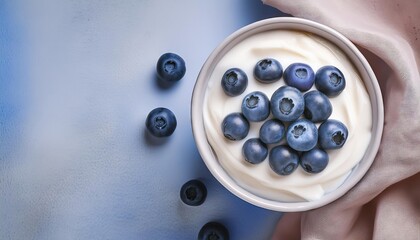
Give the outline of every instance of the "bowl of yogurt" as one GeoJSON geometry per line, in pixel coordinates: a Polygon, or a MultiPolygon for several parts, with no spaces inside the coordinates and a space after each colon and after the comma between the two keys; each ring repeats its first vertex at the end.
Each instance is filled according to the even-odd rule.
{"type": "MultiPolygon", "coordinates": [[[[260,207],[272,210],[286,212],[305,211],[323,206],[341,197],[362,179],[374,160],[381,140],[384,120],[384,112],[381,92],[376,77],[367,61],[354,44],[337,31],[319,23],[294,17],[279,17],[256,22],[239,29],[228,37],[213,51],[204,64],[199,74],[193,91],[191,103],[191,119],[194,138],[202,159],[214,177],[231,192],[243,200],[260,207]],[[328,165],[320,173],[312,174],[299,167],[289,175],[277,175],[270,166],[268,158],[257,164],[251,164],[245,160],[242,148],[248,138],[258,138],[260,128],[264,121],[251,123],[246,138],[234,141],[225,137],[221,126],[224,119],[229,113],[240,112],[243,99],[247,94],[257,91],[265,94],[269,99],[277,89],[286,85],[284,78],[269,84],[255,80],[254,69],[257,62],[266,58],[275,59],[285,68],[294,63],[304,63],[310,66],[315,72],[324,66],[330,65],[339,68],[346,80],[346,87],[339,95],[329,98],[333,109],[330,118],[340,120],[348,129],[346,142],[340,149],[326,150],[329,157],[328,165]],[[233,97],[226,94],[221,85],[221,80],[226,71],[232,68],[242,69],[248,79],[247,85],[243,92],[233,97]]],[[[268,151],[285,142],[279,144],[268,144],[268,151]]],[[[315,85],[308,91],[317,89],[315,85]]],[[[273,118],[271,113],[269,118],[273,118]]]]}

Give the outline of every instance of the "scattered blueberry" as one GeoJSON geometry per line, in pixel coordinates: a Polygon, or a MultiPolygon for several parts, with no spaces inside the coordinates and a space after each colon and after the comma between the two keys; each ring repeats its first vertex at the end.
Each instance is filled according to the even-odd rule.
{"type": "Polygon", "coordinates": [[[256,164],[260,163],[265,160],[268,154],[268,150],[266,144],[262,142],[259,138],[249,138],[244,144],[242,150],[242,152],[244,156],[246,161],[252,164],[256,164]]]}
{"type": "Polygon", "coordinates": [[[226,227],[222,224],[218,222],[208,222],[200,229],[197,240],[229,240],[229,233],[226,227]]]}
{"type": "Polygon", "coordinates": [[[316,72],[315,77],[315,85],[318,90],[322,92],[326,95],[330,97],[333,97],[339,95],[344,89],[346,84],[344,76],[341,71],[337,68],[333,66],[328,65],[321,68],[316,72]]]}
{"type": "Polygon", "coordinates": [[[272,144],[280,142],[283,137],[285,132],[285,128],[284,124],[280,121],[276,119],[271,119],[264,122],[264,123],[261,127],[259,133],[259,137],[261,141],[267,144],[272,144]]]}
{"type": "Polygon", "coordinates": [[[249,121],[254,122],[262,121],[268,117],[270,113],[270,102],[268,98],[264,93],[257,91],[247,94],[243,99],[241,108],[243,114],[249,121]]]}
{"type": "Polygon", "coordinates": [[[329,149],[337,149],[342,147],[346,141],[347,140],[348,132],[347,127],[341,122],[337,120],[332,119],[328,119],[320,125],[318,130],[319,138],[319,144],[322,148],[326,150],[329,149]]]}
{"type": "Polygon", "coordinates": [[[316,125],[307,119],[302,118],[295,121],[290,124],[287,130],[286,136],[286,140],[289,146],[294,149],[298,151],[308,151],[316,146],[318,139],[318,131],[316,125]]]}
{"type": "Polygon", "coordinates": [[[248,84],[248,78],[245,72],[242,70],[238,68],[231,68],[225,72],[222,78],[221,83],[223,89],[225,93],[229,96],[237,96],[243,93],[245,90],[248,84]]]}
{"type": "Polygon", "coordinates": [[[319,91],[315,90],[314,90],[304,94],[305,108],[304,112],[305,118],[315,123],[324,121],[328,119],[332,113],[332,105],[330,101],[326,95],[319,91]]]}
{"type": "Polygon", "coordinates": [[[222,131],[225,137],[230,140],[239,140],[244,139],[247,135],[249,131],[250,127],[248,120],[244,117],[242,113],[231,113],[225,117],[222,123],[222,131]]]}
{"type": "Polygon", "coordinates": [[[170,82],[174,82],[180,80],[185,74],[186,70],[185,61],[178,55],[174,53],[165,53],[158,59],[156,68],[158,77],[162,80],[170,82]]]}
{"type": "Polygon", "coordinates": [[[285,176],[286,175],[290,175],[297,167],[299,163],[299,157],[297,152],[288,146],[284,145],[280,145],[273,148],[272,148],[269,154],[269,164],[272,170],[278,174],[281,175],[285,176]]]}
{"type": "Polygon", "coordinates": [[[177,125],[177,121],[175,116],[173,112],[166,108],[160,107],[152,110],[148,115],[146,119],[146,127],[150,133],[154,136],[159,137],[167,137],[171,135],[172,135],[175,130],[177,125]]]}
{"type": "Polygon", "coordinates": [[[282,86],[274,92],[271,98],[271,110],[275,118],[276,118],[282,121],[290,122],[295,120],[299,118],[303,114],[304,110],[304,101],[303,94],[297,89],[293,87],[287,86],[282,86]]]}
{"type": "Polygon", "coordinates": [[[305,171],[309,173],[318,173],[324,170],[328,164],[329,160],[329,156],[328,155],[324,150],[317,148],[313,148],[313,149],[307,152],[303,152],[301,159],[300,164],[305,171]]]}
{"type": "Polygon", "coordinates": [[[310,89],[313,85],[314,84],[315,74],[313,70],[309,65],[302,63],[294,63],[292,64],[291,64],[285,69],[283,78],[284,78],[286,84],[288,85],[296,88],[303,92],[304,92],[310,89]]]}
{"type": "Polygon", "coordinates": [[[272,58],[266,58],[257,62],[257,63],[254,68],[254,76],[259,82],[266,83],[270,83],[274,82],[278,80],[282,77],[283,73],[283,69],[281,64],[276,60],[272,58]]]}
{"type": "Polygon", "coordinates": [[[207,195],[207,189],[203,182],[197,179],[193,179],[183,184],[180,191],[180,197],[183,202],[188,205],[193,206],[198,206],[202,204],[205,200],[207,195]]]}

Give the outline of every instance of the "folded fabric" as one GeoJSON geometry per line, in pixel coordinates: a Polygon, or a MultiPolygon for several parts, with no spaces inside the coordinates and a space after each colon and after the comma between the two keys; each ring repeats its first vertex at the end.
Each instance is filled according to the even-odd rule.
{"type": "Polygon", "coordinates": [[[300,213],[286,213],[279,222],[272,239],[409,239],[420,240],[420,146],[420,64],[420,0],[401,1],[389,0],[380,1],[370,0],[337,1],[331,0],[312,1],[308,0],[263,0],[263,2],[291,15],[312,20],[334,28],[355,43],[370,63],[376,75],[382,91],[385,110],[385,120],[383,136],[380,148],[373,164],[363,179],[343,197],[328,205],[314,210],[300,213]]]}

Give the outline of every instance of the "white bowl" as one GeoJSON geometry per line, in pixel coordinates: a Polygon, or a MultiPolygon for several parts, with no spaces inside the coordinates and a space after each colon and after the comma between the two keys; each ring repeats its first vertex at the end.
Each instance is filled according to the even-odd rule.
{"type": "Polygon", "coordinates": [[[210,171],[219,182],[231,192],[240,198],[250,203],[260,207],[276,211],[289,212],[305,211],[323,206],[339,198],[359,182],[370,167],[375,157],[378,150],[382,134],[384,117],[382,97],[380,89],[375,76],[369,64],[365,58],[351,41],[336,31],[324,25],[311,21],[303,19],[290,17],[281,17],[263,20],[246,26],[238,30],[224,40],[211,54],[203,66],[197,79],[192,96],[191,106],[192,128],[196,144],[203,160],[210,171]],[[364,83],[370,98],[372,110],[372,137],[368,147],[363,157],[358,164],[353,168],[351,173],[344,182],[335,190],[325,195],[319,200],[300,202],[286,202],[270,200],[254,194],[236,183],[222,167],[207,140],[203,120],[203,106],[207,85],[210,77],[216,65],[225,54],[235,45],[251,35],[270,30],[283,30],[281,29],[304,31],[323,37],[333,43],[345,53],[358,71],[364,83]]]}

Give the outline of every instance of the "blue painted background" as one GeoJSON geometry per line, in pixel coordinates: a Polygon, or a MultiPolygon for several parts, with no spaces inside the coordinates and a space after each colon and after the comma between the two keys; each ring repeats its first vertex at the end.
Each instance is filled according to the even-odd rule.
{"type": "Polygon", "coordinates": [[[207,1],[184,0],[180,1],[124,0],[66,0],[14,1],[0,0],[0,239],[194,239],[202,225],[211,220],[216,220],[225,224],[230,231],[232,239],[268,239],[281,214],[252,206],[231,194],[218,183],[207,170],[198,153],[191,132],[189,105],[194,82],[203,63],[214,48],[227,36],[243,26],[261,19],[282,15],[277,10],[262,4],[259,0],[207,1]],[[167,141],[157,142],[151,141],[145,136],[144,121],[149,111],[158,106],[170,108],[177,116],[178,126],[174,134],[167,141]],[[155,79],[155,64],[160,55],[168,51],[177,53],[185,59],[188,71],[181,81],[170,87],[159,86],[155,79]],[[181,184],[193,178],[199,178],[208,186],[208,198],[202,206],[190,207],[183,204],[178,197],[181,184]]]}

